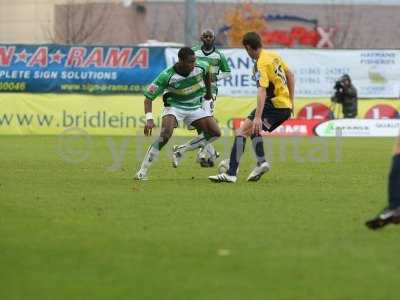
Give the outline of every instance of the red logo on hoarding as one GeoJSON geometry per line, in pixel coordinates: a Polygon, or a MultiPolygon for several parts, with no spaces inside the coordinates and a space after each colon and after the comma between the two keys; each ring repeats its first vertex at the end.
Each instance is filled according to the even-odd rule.
{"type": "Polygon", "coordinates": [[[72,47],[67,55],[66,66],[79,67],[86,67],[92,65],[96,67],[109,67],[132,68],[138,67],[142,69],[145,69],[149,68],[149,48],[140,48],[136,53],[132,54],[132,50],[128,48],[124,48],[120,49],[114,48],[110,49],[109,53],[105,56],[103,48],[99,47],[95,47],[87,56],[86,53],[87,49],[83,47],[72,47]]]}
{"type": "Polygon", "coordinates": [[[95,67],[100,67],[104,66],[103,57],[104,57],[104,53],[103,48],[99,47],[95,47],[91,52],[89,56],[86,60],[84,64],[85,68],[86,67],[93,65],[95,67]]]}
{"type": "Polygon", "coordinates": [[[24,62],[22,63],[27,63],[28,58],[33,54],[27,53],[28,52],[24,49],[18,53],[15,54],[16,58],[15,63],[24,62]]]}
{"type": "Polygon", "coordinates": [[[15,46],[11,47],[7,47],[1,46],[0,49],[0,66],[8,66],[11,64],[15,51],[15,46]]]}
{"type": "MultiPolygon", "coordinates": [[[[269,14],[261,17],[266,23],[264,28],[261,32],[261,38],[265,44],[274,45],[282,45],[286,47],[293,47],[297,45],[321,48],[333,48],[333,37],[337,30],[333,27],[324,28],[318,25],[318,19],[309,19],[295,15],[279,14],[269,14]]],[[[232,29],[233,26],[225,26],[219,30],[219,34],[216,39],[225,44],[226,32],[232,29]]],[[[249,14],[245,10],[243,18],[247,20],[256,19],[252,14],[250,6],[249,14]]]]}
{"type": "Polygon", "coordinates": [[[320,39],[320,37],[316,30],[307,28],[302,26],[295,26],[288,30],[279,30],[265,31],[261,33],[263,41],[267,44],[272,44],[283,45],[289,47],[293,47],[297,43],[301,45],[309,45],[315,47],[320,39]]]}
{"type": "Polygon", "coordinates": [[[233,129],[238,129],[246,119],[244,118],[234,118],[232,121],[233,129]]]}
{"type": "Polygon", "coordinates": [[[372,107],[366,112],[365,117],[367,119],[394,119],[398,118],[399,114],[399,112],[392,106],[385,104],[379,104],[372,107]]]}
{"type": "Polygon", "coordinates": [[[63,57],[65,57],[65,55],[59,50],[58,50],[53,54],[49,54],[50,60],[50,64],[55,63],[60,64],[62,61],[63,57]]]}
{"type": "Polygon", "coordinates": [[[142,69],[146,69],[149,68],[149,48],[140,48],[136,53],[132,53],[132,49],[128,48],[116,49],[118,48],[111,48],[105,56],[103,47],[95,47],[86,55],[87,49],[83,47],[72,47],[67,55],[66,66],[77,67],[85,67],[93,65],[95,67],[108,67],[133,68],[138,67],[142,69]]]}
{"type": "Polygon", "coordinates": [[[325,105],[320,103],[310,103],[301,108],[297,115],[298,120],[299,119],[308,120],[314,119],[319,120],[328,120],[330,116],[331,112],[328,106],[325,105]]]}
{"type": "Polygon", "coordinates": [[[115,68],[121,66],[127,66],[129,63],[129,58],[131,57],[132,49],[130,48],[124,48],[120,50],[121,49],[115,48],[110,48],[107,55],[106,60],[106,64],[107,66],[115,68]]]}
{"type": "Polygon", "coordinates": [[[305,120],[291,119],[286,121],[272,132],[270,133],[265,131],[263,135],[270,136],[304,136],[302,137],[310,136],[314,136],[314,128],[322,121],[318,120],[305,120]]]}
{"type": "Polygon", "coordinates": [[[85,68],[89,67],[100,68],[134,68],[138,67],[142,69],[148,69],[150,64],[150,55],[149,48],[140,48],[134,52],[132,48],[111,48],[107,51],[104,47],[95,47],[91,50],[85,47],[71,47],[65,55],[62,49],[58,49],[55,53],[49,53],[49,47],[45,46],[38,47],[34,53],[28,53],[26,49],[22,49],[16,52],[16,47],[8,47],[0,46],[0,67],[5,66],[9,66],[13,61],[13,57],[15,57],[14,63],[25,63],[27,67],[46,67],[52,63],[61,64],[64,57],[66,57],[65,62],[65,67],[72,67],[85,68]]]}
{"type": "Polygon", "coordinates": [[[36,65],[40,66],[41,67],[47,67],[48,63],[48,48],[46,47],[39,47],[32,56],[27,65],[28,67],[32,67],[36,65]]]}
{"type": "MultiPolygon", "coordinates": [[[[263,132],[263,136],[314,136],[314,128],[323,121],[321,120],[307,120],[291,119],[286,121],[272,132],[271,133],[267,132],[263,132]]],[[[241,118],[233,118],[233,128],[235,129],[239,128],[245,119],[241,118]]]]}

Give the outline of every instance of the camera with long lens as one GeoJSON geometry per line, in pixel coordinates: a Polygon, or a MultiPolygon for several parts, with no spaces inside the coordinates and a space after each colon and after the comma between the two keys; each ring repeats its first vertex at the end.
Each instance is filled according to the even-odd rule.
{"type": "Polygon", "coordinates": [[[343,116],[345,118],[356,118],[358,111],[358,104],[357,91],[353,84],[352,85],[351,79],[349,75],[345,74],[336,81],[334,87],[334,94],[331,98],[332,103],[331,107],[332,117],[335,118],[339,115],[338,109],[339,110],[341,105],[343,116]]]}

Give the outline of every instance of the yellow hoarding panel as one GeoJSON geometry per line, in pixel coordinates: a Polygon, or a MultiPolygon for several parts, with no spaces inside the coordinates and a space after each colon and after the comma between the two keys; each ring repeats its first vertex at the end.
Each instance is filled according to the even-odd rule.
{"type": "MultiPolygon", "coordinates": [[[[143,103],[143,96],[118,95],[106,96],[54,94],[7,94],[0,94],[0,135],[25,135],[29,134],[44,135],[62,134],[66,129],[77,128],[91,135],[136,135],[138,131],[141,131],[145,123],[143,103]]],[[[219,122],[221,127],[230,128],[232,119],[246,117],[256,105],[256,98],[242,98],[220,97],[216,102],[215,116],[219,122]]],[[[359,117],[363,117],[370,108],[378,104],[386,104],[400,111],[399,100],[359,100],[359,117]]],[[[312,103],[322,103],[329,107],[330,103],[329,99],[314,100],[316,99],[296,99],[295,114],[306,105],[312,103]]],[[[163,107],[162,100],[155,100],[153,104],[153,114],[159,127],[161,123],[160,116],[163,107]]],[[[179,135],[192,135],[196,133],[183,128],[178,128],[175,133],[179,135]]]]}

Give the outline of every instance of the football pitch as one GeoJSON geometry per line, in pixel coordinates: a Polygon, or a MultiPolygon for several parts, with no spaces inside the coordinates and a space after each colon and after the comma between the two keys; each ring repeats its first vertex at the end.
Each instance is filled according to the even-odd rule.
{"type": "MultiPolygon", "coordinates": [[[[137,183],[132,179],[147,146],[155,137],[138,142],[134,137],[93,137],[65,142],[58,137],[40,136],[30,137],[2,136],[0,140],[0,299],[8,300],[83,299],[110,300],[141,299],[289,299],[350,299],[398,299],[400,268],[400,227],[390,226],[379,232],[368,231],[363,223],[386,204],[387,180],[394,140],[382,138],[337,139],[277,138],[264,139],[273,168],[257,183],[247,183],[245,179],[253,167],[252,149],[248,140],[237,184],[212,184],[206,178],[217,173],[216,169],[200,168],[195,162],[195,152],[188,154],[178,169],[173,169],[169,158],[171,146],[186,139],[176,138],[169,143],[149,173],[150,181],[137,183]]],[[[232,138],[223,138],[216,145],[226,158],[232,138]]]]}

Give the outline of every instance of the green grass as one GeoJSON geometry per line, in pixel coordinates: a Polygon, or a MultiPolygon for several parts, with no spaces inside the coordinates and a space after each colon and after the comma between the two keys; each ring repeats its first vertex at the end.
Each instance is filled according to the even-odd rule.
{"type": "MultiPolygon", "coordinates": [[[[68,163],[60,157],[59,139],[55,137],[0,137],[0,299],[8,300],[21,299],[75,299],[117,300],[134,299],[289,299],[350,299],[398,299],[400,264],[399,228],[391,226],[380,232],[367,231],[363,223],[386,204],[386,181],[393,143],[393,139],[344,139],[339,161],[335,160],[336,147],[334,139],[318,140],[273,138],[272,169],[259,183],[246,183],[245,179],[253,164],[249,144],[241,166],[239,183],[233,185],[209,183],[206,176],[216,174],[215,169],[201,169],[194,162],[194,153],[189,154],[179,169],[171,169],[167,149],[151,170],[150,181],[137,184],[131,179],[138,164],[134,138],[112,138],[119,151],[124,141],[128,144],[121,169],[110,171],[113,160],[109,148],[110,140],[104,137],[91,138],[90,151],[86,160],[79,163],[68,163]],[[308,159],[304,162],[294,160],[290,144],[294,141],[299,144],[299,153],[308,159]],[[325,153],[326,146],[329,162],[311,162],[309,155],[325,153]],[[284,158],[278,154],[288,144],[284,158]]],[[[70,154],[80,157],[86,152],[81,139],[70,143],[70,154]]],[[[219,149],[230,148],[231,138],[219,142],[219,149]]]]}

